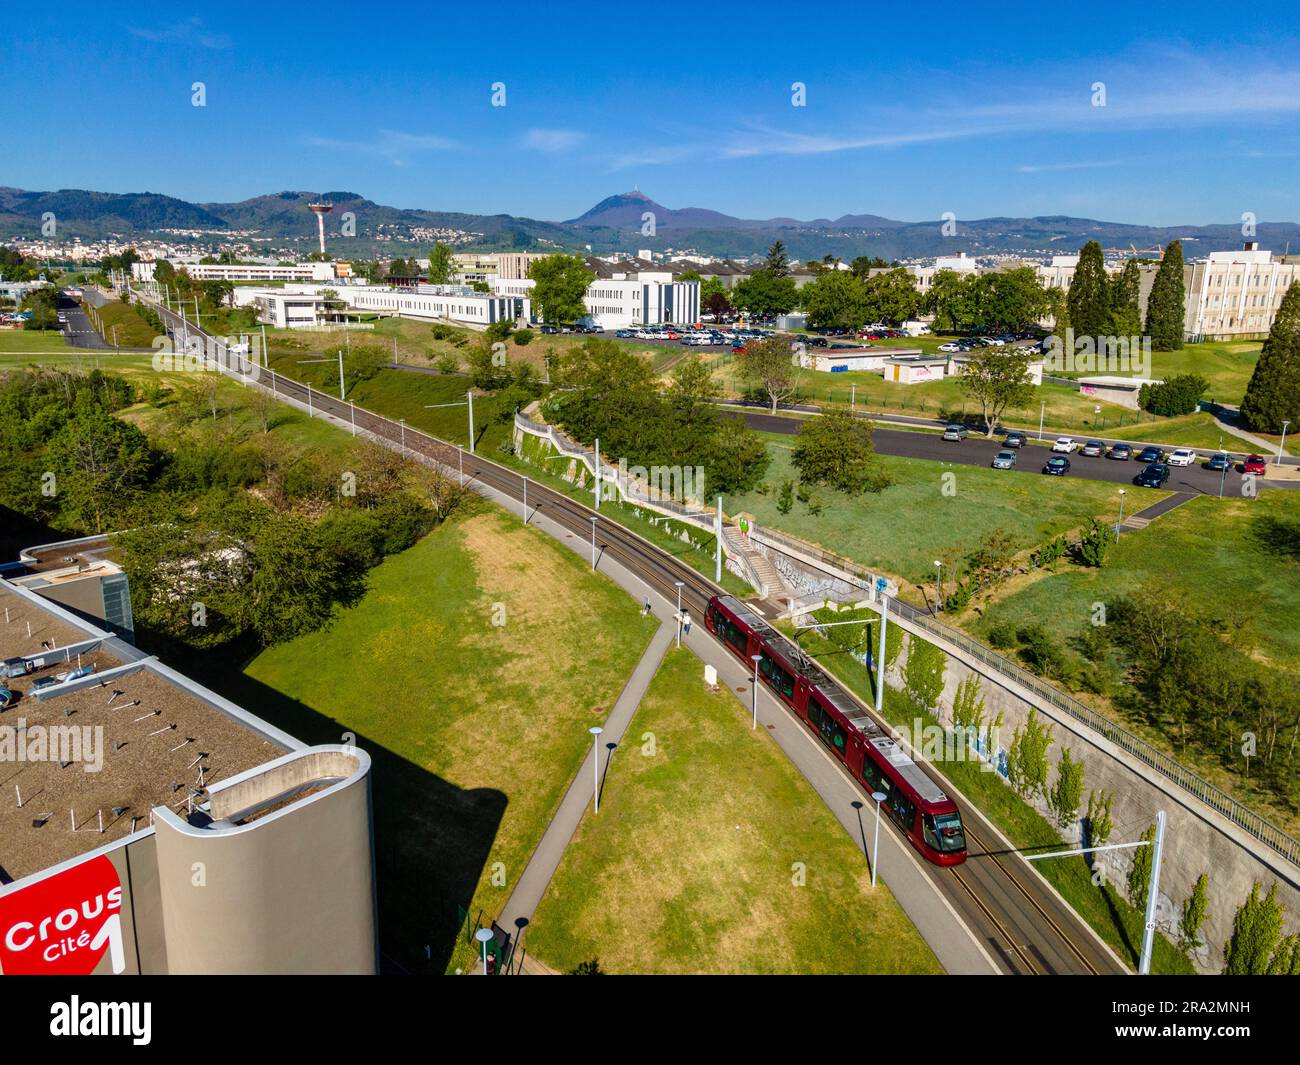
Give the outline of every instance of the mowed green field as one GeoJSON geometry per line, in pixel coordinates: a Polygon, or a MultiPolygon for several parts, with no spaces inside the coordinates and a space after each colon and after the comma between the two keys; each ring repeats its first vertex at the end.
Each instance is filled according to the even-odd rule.
{"type": "Polygon", "coordinates": [[[0,331],[0,357],[21,353],[59,353],[71,350],[60,331],[41,330],[4,329],[0,331]]]}
{"type": "MultiPolygon", "coordinates": [[[[1089,517],[1117,517],[1120,486],[1077,478],[1058,478],[893,456],[880,456],[881,463],[897,483],[879,493],[853,496],[820,487],[813,494],[825,507],[818,516],[796,499],[788,515],[777,509],[779,487],[783,479],[799,480],[792,463],[790,438],[768,435],[772,462],[765,477],[768,493],[751,492],[726,499],[728,513],[749,512],[759,524],[782,530],[870,566],[912,582],[933,585],[936,559],[954,562],[975,549],[991,533],[1004,529],[1024,549],[1085,523],[1089,517]],[[953,494],[945,494],[945,485],[950,483],[953,494]]],[[[1154,502],[1168,493],[1143,493],[1144,501],[1154,502]]]]}
{"type": "Polygon", "coordinates": [[[1062,566],[1060,572],[1044,574],[1022,589],[1001,599],[968,626],[981,636],[998,623],[1044,622],[1066,640],[1086,630],[1093,602],[1111,603],[1152,580],[1189,606],[1213,612],[1223,606],[1242,619],[1236,640],[1282,666],[1300,667],[1300,561],[1288,557],[1272,545],[1271,521],[1300,515],[1300,496],[1295,489],[1266,489],[1256,499],[1199,497],[1158,518],[1146,529],[1124,534],[1101,569],[1062,566]]]}
{"type": "MultiPolygon", "coordinates": [[[[497,916],[589,747],[588,727],[604,720],[649,640],[655,621],[641,617],[639,605],[559,543],[484,503],[471,503],[464,512],[401,555],[390,557],[370,573],[368,593],[356,607],[340,611],[330,628],[264,651],[245,670],[273,705],[291,699],[314,718],[316,736],[352,734],[376,759],[374,775],[377,858],[385,949],[411,969],[440,971],[466,962],[453,946],[458,904],[489,921],[497,916]]],[[[255,693],[245,693],[246,705],[258,712],[255,693]]]]}
{"type": "Polygon", "coordinates": [[[673,650],[662,665],[607,770],[599,815],[588,811],[528,929],[525,944],[530,954],[565,972],[594,957],[610,973],[939,973],[936,959],[882,882],[872,892],[869,868],[861,851],[766,733],[751,733],[743,707],[727,691],[711,692],[703,685],[701,663],[690,652],[673,650]]]}

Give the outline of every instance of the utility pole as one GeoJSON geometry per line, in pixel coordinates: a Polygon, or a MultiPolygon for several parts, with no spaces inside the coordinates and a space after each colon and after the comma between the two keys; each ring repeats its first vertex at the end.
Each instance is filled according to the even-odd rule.
{"type": "Polygon", "coordinates": [[[475,451],[474,428],[473,405],[472,389],[467,391],[468,405],[469,429],[469,450],[472,455],[475,451]]]}
{"type": "Polygon", "coordinates": [[[595,441],[594,480],[594,506],[597,511],[600,507],[600,445],[598,436],[595,441]]]}
{"type": "Polygon", "coordinates": [[[344,374],[343,351],[339,348],[338,356],[340,379],[340,401],[345,400],[344,374]]]}

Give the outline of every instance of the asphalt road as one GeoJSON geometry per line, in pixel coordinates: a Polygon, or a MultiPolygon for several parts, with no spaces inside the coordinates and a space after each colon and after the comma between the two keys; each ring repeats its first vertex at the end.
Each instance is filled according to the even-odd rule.
{"type": "MultiPolygon", "coordinates": [[[[1000,434],[989,441],[981,436],[973,436],[962,442],[944,441],[939,434],[886,428],[877,425],[873,433],[876,450],[883,454],[926,459],[957,464],[990,467],[994,456],[1002,447],[1000,434]]],[[[1194,467],[1173,468],[1165,489],[1170,491],[1218,495],[1222,484],[1223,496],[1240,496],[1242,477],[1234,468],[1224,479],[1221,473],[1207,470],[1198,462],[1194,467]]],[[[1122,461],[1099,457],[1083,457],[1076,453],[1069,456],[1072,467],[1066,476],[1130,485],[1145,466],[1135,461],[1122,461]]],[[[793,435],[798,431],[799,419],[745,411],[744,417],[749,426],[760,431],[793,435]]],[[[1017,466],[1006,474],[1025,473],[1041,475],[1043,466],[1051,452],[1046,446],[1028,444],[1017,452],[1017,466]]],[[[1294,487],[1296,482],[1277,482],[1275,486],[1294,487]]],[[[1266,474],[1260,486],[1270,486],[1266,474]]]]}
{"type": "Polygon", "coordinates": [[[95,329],[88,316],[72,298],[65,296],[60,296],[57,310],[67,318],[61,326],[67,343],[73,347],[101,349],[109,345],[95,329]]]}

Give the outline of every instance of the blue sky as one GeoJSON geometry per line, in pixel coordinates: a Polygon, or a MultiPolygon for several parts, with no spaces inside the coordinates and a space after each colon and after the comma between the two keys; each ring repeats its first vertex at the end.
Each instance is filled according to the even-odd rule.
{"type": "Polygon", "coordinates": [[[281,189],[348,190],[397,206],[562,219],[576,216],[604,196],[637,187],[668,207],[703,206],[746,217],[824,217],[869,212],[902,219],[1062,214],[1155,224],[1234,222],[1247,210],[1263,221],[1300,221],[1300,16],[1292,5],[1004,3],[985,13],[975,5],[787,4],[581,5],[552,3],[317,5],[26,5],[8,14],[0,77],[12,137],[0,164],[0,186],[161,192],[196,201],[230,201],[281,189]],[[207,106],[191,107],[191,84],[206,85],[207,106]],[[791,106],[793,83],[806,85],[806,107],[791,106]],[[505,84],[505,107],[492,107],[493,83],[505,84]],[[1092,106],[1097,82],[1104,83],[1105,107],[1092,106]]]}

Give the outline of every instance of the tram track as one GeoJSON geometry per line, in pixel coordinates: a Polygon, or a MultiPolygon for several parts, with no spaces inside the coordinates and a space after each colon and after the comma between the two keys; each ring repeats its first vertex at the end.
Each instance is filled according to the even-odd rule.
{"type": "MultiPolygon", "coordinates": [[[[1026,864],[1006,857],[988,842],[995,830],[971,825],[988,821],[967,803],[962,813],[970,857],[960,866],[944,868],[924,865],[932,884],[961,912],[977,936],[994,947],[1007,971],[1015,975],[1128,973],[1079,916],[1026,864]]],[[[476,454],[342,400],[330,397],[271,370],[271,376],[270,390],[279,397],[302,404],[437,465],[449,476],[461,475],[467,488],[475,481],[522,504],[526,480],[529,511],[540,510],[578,540],[591,540],[594,525],[597,559],[609,556],[672,602],[682,581],[681,603],[702,624],[709,599],[722,590],[681,559],[567,495],[476,454]]],[[[160,316],[175,329],[196,330],[174,313],[158,305],[160,316]]],[[[926,762],[917,763],[941,788],[952,789],[926,762]]],[[[266,382],[227,370],[231,376],[265,389],[266,382]]],[[[888,730],[869,707],[857,700],[874,720],[888,730]]],[[[852,780],[857,791],[867,794],[860,781],[852,780]]]]}

